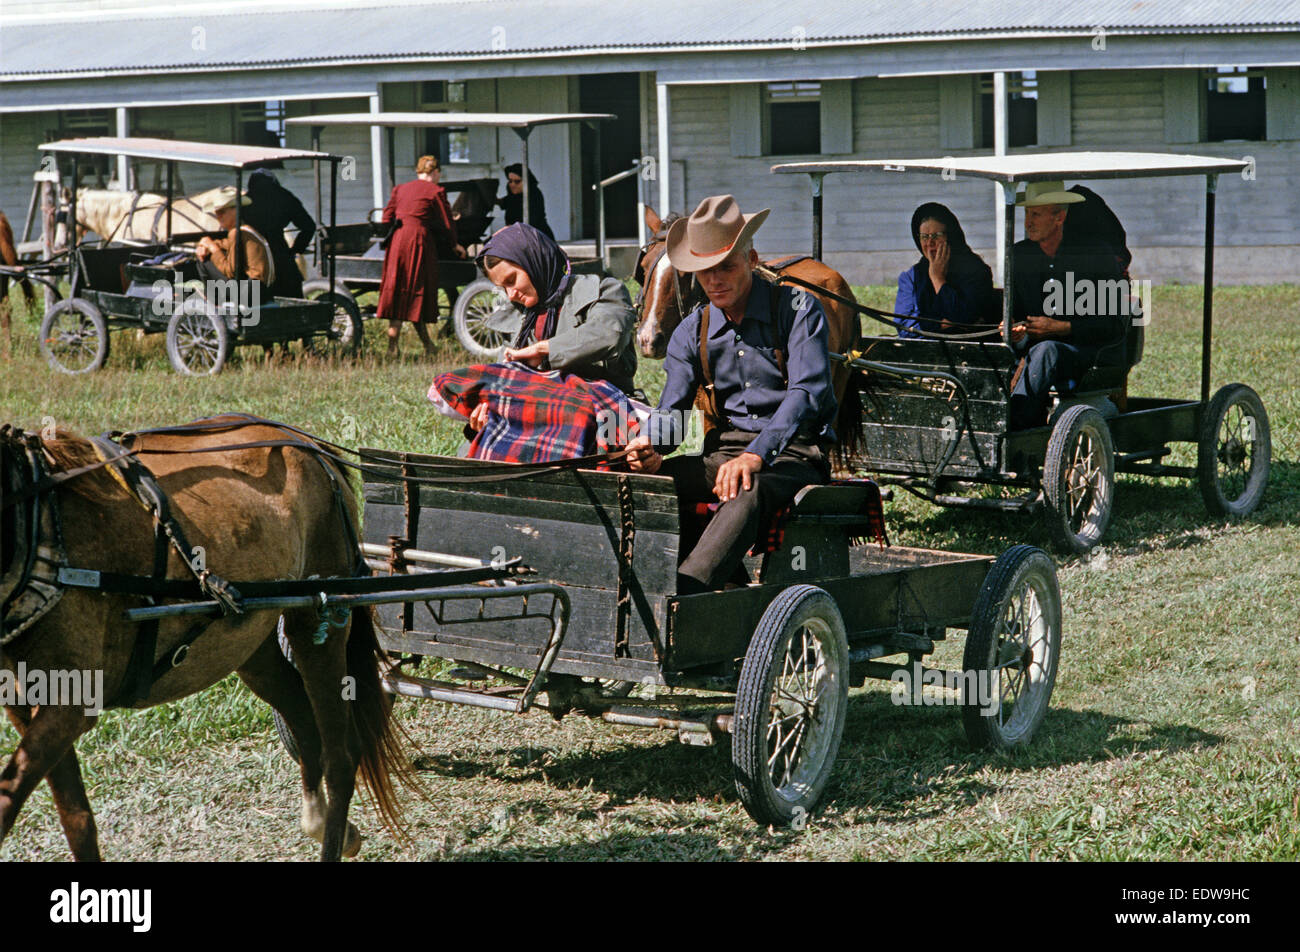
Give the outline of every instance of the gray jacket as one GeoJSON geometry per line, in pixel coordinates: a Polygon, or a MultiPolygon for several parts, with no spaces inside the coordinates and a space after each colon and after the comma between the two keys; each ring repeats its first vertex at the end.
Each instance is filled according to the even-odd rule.
{"type": "Polygon", "coordinates": [[[588,379],[605,379],[626,392],[631,392],[637,364],[634,341],[637,316],[624,284],[613,277],[583,274],[574,276],[557,315],[556,330],[550,339],[549,369],[573,373],[588,379]]]}

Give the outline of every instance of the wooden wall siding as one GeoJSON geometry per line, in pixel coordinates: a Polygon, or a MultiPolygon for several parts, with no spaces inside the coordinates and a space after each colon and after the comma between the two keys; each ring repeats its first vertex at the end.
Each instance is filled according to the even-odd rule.
{"type": "MultiPolygon", "coordinates": [[[[340,224],[364,222],[374,203],[373,190],[370,131],[368,127],[341,126],[323,130],[320,147],[321,151],[352,158],[352,178],[340,177],[338,184],[338,207],[337,220],[340,224]]],[[[335,100],[291,101],[286,105],[288,115],[295,116],[329,113],[368,112],[370,108],[368,98],[335,100]]],[[[307,209],[314,214],[315,202],[313,172],[308,164],[294,162],[292,168],[287,163],[284,171],[276,173],[281,183],[297,194],[307,209]]],[[[288,126],[287,143],[290,147],[311,148],[311,135],[309,127],[288,126]]],[[[325,220],[328,221],[328,177],[322,183],[325,220]]],[[[414,175],[412,170],[398,168],[398,181],[405,181],[414,175]]]]}
{"type": "Polygon", "coordinates": [[[1165,149],[1164,75],[1158,70],[1108,71],[1074,72],[1071,82],[1072,144],[1073,148],[1140,149],[1165,149]]]}

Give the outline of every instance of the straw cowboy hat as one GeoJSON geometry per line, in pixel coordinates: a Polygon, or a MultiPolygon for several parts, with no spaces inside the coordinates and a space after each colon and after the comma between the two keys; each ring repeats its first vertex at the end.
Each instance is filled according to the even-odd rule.
{"type": "Polygon", "coordinates": [[[251,200],[246,194],[238,193],[233,186],[224,186],[204,198],[203,209],[206,214],[214,215],[221,210],[235,206],[237,197],[241,205],[246,206],[251,204],[251,200]]]}
{"type": "Polygon", "coordinates": [[[1085,196],[1065,190],[1063,180],[1034,182],[1027,184],[1024,191],[1018,195],[1016,205],[1027,207],[1049,205],[1059,205],[1072,204],[1085,201],[1085,196]]]}
{"type": "Polygon", "coordinates": [[[750,215],[743,215],[732,195],[707,197],[688,218],[679,219],[670,227],[666,242],[668,258],[673,267],[682,272],[698,272],[720,264],[737,247],[743,247],[770,214],[770,208],[750,215]]]}

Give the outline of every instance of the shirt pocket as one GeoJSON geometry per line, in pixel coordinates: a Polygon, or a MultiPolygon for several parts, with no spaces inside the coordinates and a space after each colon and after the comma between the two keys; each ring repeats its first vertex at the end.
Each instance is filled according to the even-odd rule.
{"type": "Polygon", "coordinates": [[[782,371],[784,364],[784,354],[777,348],[751,345],[753,360],[746,365],[747,376],[751,376],[753,385],[761,387],[766,390],[785,390],[785,375],[782,371]]]}

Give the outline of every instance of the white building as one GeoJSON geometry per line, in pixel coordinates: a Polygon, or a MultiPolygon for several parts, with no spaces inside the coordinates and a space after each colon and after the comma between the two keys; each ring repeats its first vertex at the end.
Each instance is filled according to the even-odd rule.
{"type": "MultiPolygon", "coordinates": [[[[1253,159],[1254,179],[1221,183],[1216,276],[1224,283],[1298,279],[1300,260],[1300,0],[1095,0],[1087,5],[1061,0],[730,0],[429,0],[285,0],[179,4],[150,0],[32,0],[0,9],[0,207],[21,222],[42,140],[80,134],[146,134],[217,141],[246,141],[284,134],[283,116],[365,110],[601,111],[621,116],[604,134],[605,175],[649,155],[658,177],[639,186],[651,204],[687,211],[706,194],[733,192],[745,208],[772,207],[759,250],[775,254],[809,249],[809,189],[805,176],[772,176],[771,164],[792,159],[973,154],[992,150],[992,76],[1002,71],[1008,84],[1009,150],[1070,148],[1178,151],[1253,159]]],[[[915,255],[907,228],[912,208],[926,199],[950,204],[978,249],[993,247],[993,196],[987,183],[904,179],[827,179],[825,257],[854,281],[890,281],[915,255]]],[[[1135,254],[1134,275],[1198,281],[1204,182],[1172,179],[1095,185],[1122,216],[1135,254]]],[[[582,186],[595,176],[579,130],[550,127],[534,133],[529,154],[545,193],[550,220],[560,238],[591,237],[594,203],[582,186]]],[[[474,129],[439,140],[401,131],[393,142],[399,180],[420,153],[437,149],[450,168],[445,180],[495,174],[519,156],[515,134],[474,129]]],[[[328,132],[321,148],[355,157],[355,177],[341,183],[340,221],[359,220],[388,195],[384,137],[359,129],[328,132]]],[[[627,180],[609,193],[609,233],[634,235],[637,180],[627,180]]],[[[190,193],[216,183],[201,170],[185,169],[183,186],[190,193]]],[[[306,129],[289,127],[286,144],[308,146],[306,129]]],[[[138,187],[149,188],[152,169],[128,170],[138,187]]],[[[306,172],[288,182],[308,192],[306,172]]],[[[100,171],[112,179],[119,169],[109,160],[100,171]]]]}

